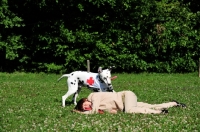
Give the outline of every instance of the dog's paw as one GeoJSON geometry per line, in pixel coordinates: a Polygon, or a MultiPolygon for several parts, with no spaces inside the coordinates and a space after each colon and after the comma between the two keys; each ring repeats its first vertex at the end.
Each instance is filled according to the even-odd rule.
{"type": "Polygon", "coordinates": [[[65,107],[65,102],[63,102],[62,105],[62,107],[65,107]]]}
{"type": "Polygon", "coordinates": [[[65,107],[65,100],[63,96],[62,99],[62,106],[65,107]]]}

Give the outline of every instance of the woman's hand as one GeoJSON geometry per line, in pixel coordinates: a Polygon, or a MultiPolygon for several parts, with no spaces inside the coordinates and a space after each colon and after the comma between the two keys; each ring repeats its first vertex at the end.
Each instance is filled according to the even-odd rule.
{"type": "Polygon", "coordinates": [[[104,111],[99,109],[98,112],[100,114],[104,114],[104,111]]]}
{"type": "Polygon", "coordinates": [[[117,110],[113,109],[110,111],[110,113],[115,114],[117,114],[117,110]]]}

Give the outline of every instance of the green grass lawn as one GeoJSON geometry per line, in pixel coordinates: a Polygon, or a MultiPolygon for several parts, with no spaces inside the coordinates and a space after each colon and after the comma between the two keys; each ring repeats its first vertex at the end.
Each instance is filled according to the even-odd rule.
{"type": "MultiPolygon", "coordinates": [[[[174,132],[182,132],[186,131],[190,132],[195,131],[200,131],[200,79],[197,75],[197,73],[183,74],[112,74],[118,76],[118,78],[112,81],[115,91],[130,90],[136,93],[139,102],[140,101],[151,103],[163,103],[174,99],[187,104],[187,108],[169,108],[169,114],[161,115],[128,114],[123,113],[113,114],[104,114],[84,115],[76,113],[72,113],[71,111],[74,107],[74,105],[70,103],[72,96],[66,100],[66,107],[61,107],[61,98],[67,91],[66,78],[62,79],[58,84],[57,79],[62,75],[50,74],[14,73],[10,74],[6,73],[0,73],[0,131],[3,132],[10,131],[14,132],[25,131],[69,131],[83,131],[87,132],[92,131],[114,132],[118,131],[125,132],[142,132],[146,131],[153,132],[151,131],[174,132]]],[[[78,100],[83,97],[87,97],[91,91],[86,88],[83,88],[79,95],[78,100]]]]}

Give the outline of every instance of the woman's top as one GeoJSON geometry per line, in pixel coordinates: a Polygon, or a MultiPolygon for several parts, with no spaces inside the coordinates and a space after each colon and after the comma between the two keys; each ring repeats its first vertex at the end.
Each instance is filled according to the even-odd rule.
{"type": "Polygon", "coordinates": [[[114,109],[116,110],[123,111],[124,106],[123,102],[124,92],[126,91],[121,91],[123,92],[100,92],[92,93],[88,96],[88,100],[92,102],[92,110],[88,111],[85,111],[82,113],[87,114],[91,114],[98,113],[100,109],[101,110],[106,111],[108,112],[114,109]]]}

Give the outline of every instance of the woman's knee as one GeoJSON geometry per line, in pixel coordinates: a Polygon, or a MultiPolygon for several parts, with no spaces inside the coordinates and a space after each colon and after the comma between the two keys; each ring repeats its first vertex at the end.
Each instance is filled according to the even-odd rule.
{"type": "Polygon", "coordinates": [[[125,104],[129,106],[133,106],[131,107],[136,106],[137,106],[137,96],[131,91],[126,91],[124,95],[125,95],[125,104]]]}
{"type": "Polygon", "coordinates": [[[130,91],[126,91],[125,94],[125,95],[130,96],[137,98],[136,94],[134,92],[130,91]]]}

